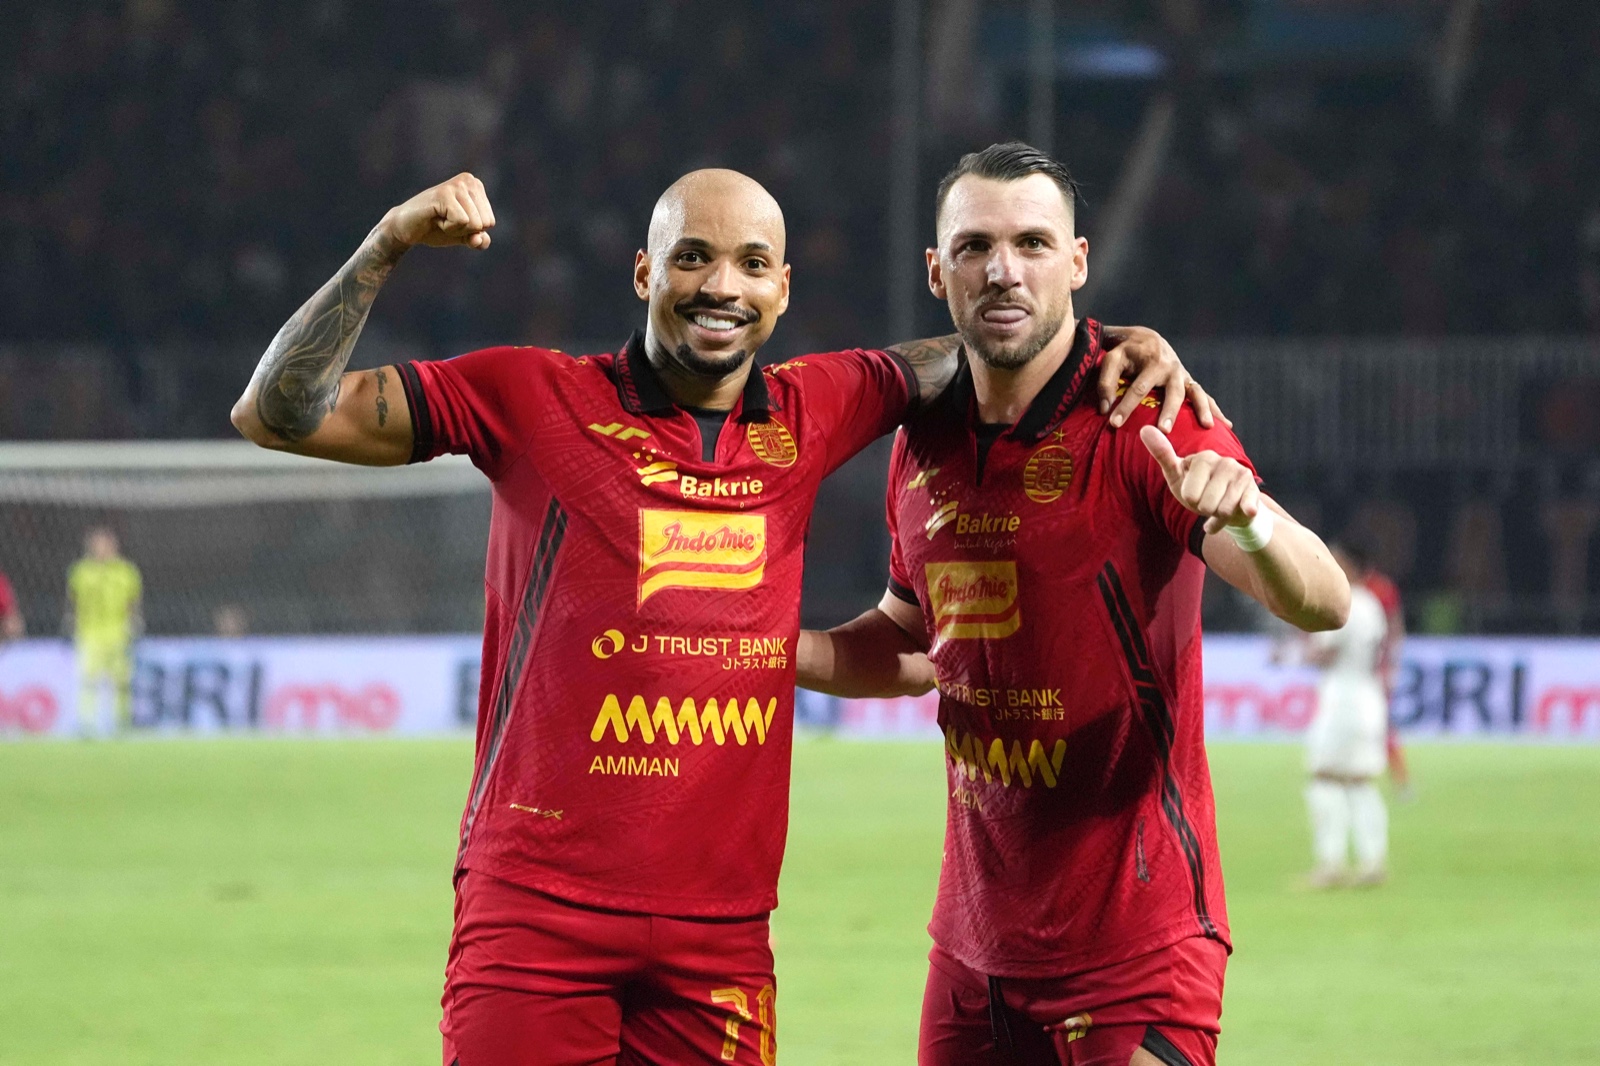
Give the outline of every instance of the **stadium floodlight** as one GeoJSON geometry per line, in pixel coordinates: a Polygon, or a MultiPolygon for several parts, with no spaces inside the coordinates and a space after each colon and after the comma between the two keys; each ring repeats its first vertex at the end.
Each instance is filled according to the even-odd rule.
{"type": "Polygon", "coordinates": [[[242,441],[0,444],[0,569],[10,575],[34,633],[53,632],[64,608],[64,578],[88,528],[107,524],[118,533],[124,553],[145,572],[145,618],[152,634],[211,633],[225,608],[256,633],[469,631],[482,626],[482,567],[489,512],[489,484],[464,458],[448,457],[411,469],[352,467],[262,450],[242,441]]]}

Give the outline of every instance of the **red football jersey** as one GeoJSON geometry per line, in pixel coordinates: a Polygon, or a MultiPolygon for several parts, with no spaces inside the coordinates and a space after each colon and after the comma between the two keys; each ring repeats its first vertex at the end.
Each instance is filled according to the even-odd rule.
{"type": "Polygon", "coordinates": [[[486,574],[486,614],[475,773],[462,823],[459,865],[582,904],[674,916],[748,916],[773,908],[785,834],[803,545],[815,496],[822,478],[901,419],[916,391],[909,366],[885,352],[853,351],[808,356],[753,374],[716,443],[714,462],[702,462],[700,427],[663,389],[636,334],[620,354],[576,357],[537,348],[498,348],[400,367],[416,429],[415,462],[446,452],[466,453],[494,484],[486,574]]]}
{"type": "MultiPolygon", "coordinates": [[[[1089,970],[1198,935],[1229,943],[1203,734],[1200,628],[1203,523],[1176,500],[1137,432],[1156,418],[1155,401],[1149,398],[1119,431],[1097,412],[1090,383],[1102,354],[1098,322],[1080,322],[1071,354],[1016,424],[998,435],[980,433],[970,371],[965,365],[945,396],[909,421],[897,438],[890,473],[891,591],[921,606],[937,671],[949,788],[945,857],[930,932],[943,948],[974,970],[1002,977],[1048,977],[1089,970]]],[[[1180,456],[1207,449],[1247,462],[1236,438],[1225,428],[1201,429],[1186,406],[1170,436],[1180,456]]]]}
{"type": "Polygon", "coordinates": [[[1404,616],[1401,596],[1397,585],[1389,577],[1374,569],[1369,569],[1363,583],[1376,597],[1383,609],[1388,624],[1378,663],[1379,673],[1387,677],[1397,664],[1397,652],[1404,638],[1404,616]]]}
{"type": "Polygon", "coordinates": [[[15,598],[9,581],[4,573],[0,571],[0,619],[8,617],[14,613],[16,609],[15,598]]]}

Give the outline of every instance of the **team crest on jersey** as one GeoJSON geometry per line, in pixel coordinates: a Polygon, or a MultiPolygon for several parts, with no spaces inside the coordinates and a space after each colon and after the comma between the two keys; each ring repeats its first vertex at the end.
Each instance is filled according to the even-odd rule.
{"type": "Polygon", "coordinates": [[[1052,503],[1062,496],[1072,479],[1074,466],[1070,452],[1060,444],[1047,444],[1034,451],[1023,468],[1022,482],[1025,493],[1031,501],[1042,504],[1052,503]]]}
{"type": "Polygon", "coordinates": [[[781,468],[791,467],[796,461],[798,456],[797,445],[788,428],[774,418],[769,418],[768,422],[750,422],[746,427],[747,440],[752,451],[758,458],[770,465],[781,468]]]}
{"type": "Polygon", "coordinates": [[[1019,584],[1015,562],[961,562],[926,563],[925,573],[929,598],[933,609],[937,640],[1009,637],[1020,628],[1019,584]]]}
{"type": "Polygon", "coordinates": [[[638,604],[666,588],[686,588],[732,590],[753,588],[762,583],[767,556],[765,515],[753,514],[644,509],[640,510],[640,564],[638,604]]]}

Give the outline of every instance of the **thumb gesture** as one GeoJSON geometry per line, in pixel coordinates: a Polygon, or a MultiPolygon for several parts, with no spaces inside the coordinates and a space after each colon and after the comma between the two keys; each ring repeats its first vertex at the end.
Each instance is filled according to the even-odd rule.
{"type": "Polygon", "coordinates": [[[1160,467],[1170,491],[1186,509],[1207,519],[1205,529],[1208,534],[1220,533],[1226,526],[1245,527],[1260,509],[1260,492],[1252,472],[1236,460],[1205,450],[1181,458],[1168,438],[1152,425],[1140,429],[1140,439],[1160,467]]]}
{"type": "Polygon", "coordinates": [[[1148,425],[1140,429],[1140,440],[1155,459],[1172,490],[1177,493],[1184,471],[1183,461],[1177,454],[1168,437],[1153,426],[1148,425]]]}

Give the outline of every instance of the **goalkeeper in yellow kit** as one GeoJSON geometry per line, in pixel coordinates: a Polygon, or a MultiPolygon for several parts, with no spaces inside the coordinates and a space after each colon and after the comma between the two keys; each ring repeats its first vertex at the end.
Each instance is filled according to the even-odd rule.
{"type": "Polygon", "coordinates": [[[81,733],[87,737],[99,733],[100,689],[108,681],[113,691],[116,730],[126,730],[131,720],[132,642],[142,634],[143,623],[141,611],[142,580],[138,567],[120,555],[117,537],[109,528],[93,528],[85,535],[85,556],[71,567],[68,577],[69,626],[75,640],[80,686],[78,707],[81,733]]]}

